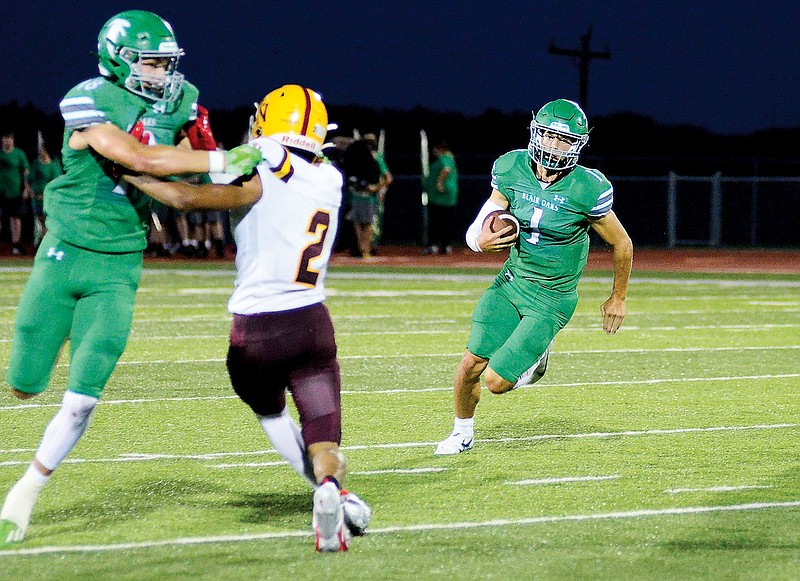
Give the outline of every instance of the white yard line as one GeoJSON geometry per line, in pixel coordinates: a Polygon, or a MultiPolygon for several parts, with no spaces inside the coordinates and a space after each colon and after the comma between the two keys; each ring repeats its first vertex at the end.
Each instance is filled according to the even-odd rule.
{"type": "MultiPolygon", "coordinates": [[[[539,390],[572,387],[591,387],[645,385],[654,385],[670,383],[687,383],[733,381],[746,380],[751,381],[777,379],[791,379],[800,377],[800,373],[792,374],[775,374],[740,376],[728,376],[697,378],[674,378],[631,380],[597,381],[564,383],[540,385],[523,389],[535,389],[539,390]]],[[[101,400],[98,405],[122,405],[144,403],[180,402],[195,401],[208,401],[236,399],[235,395],[221,396],[202,396],[175,398],[148,398],[121,400],[101,400]]],[[[361,395],[366,396],[400,394],[410,394],[444,392],[451,392],[453,387],[436,387],[430,388],[390,389],[382,390],[342,390],[340,394],[348,396],[361,395]]],[[[60,402],[44,404],[21,404],[9,406],[0,406],[0,412],[61,407],[60,402]]],[[[460,353],[448,356],[460,356],[460,353]]],[[[223,362],[224,358],[215,361],[223,362]]]]}
{"type": "Polygon", "coordinates": [[[682,488],[668,489],[664,491],[667,494],[675,494],[701,492],[731,492],[743,490],[758,489],[769,489],[774,487],[770,485],[740,485],[738,486],[721,486],[698,488],[682,488]]]}
{"type": "MultiPolygon", "coordinates": [[[[800,507],[800,499],[791,501],[750,503],[746,504],[649,509],[566,515],[547,515],[526,518],[442,523],[433,523],[377,528],[370,528],[368,534],[373,535],[420,532],[425,531],[452,531],[479,528],[493,528],[567,522],[586,522],[606,520],[620,520],[667,516],[677,516],[729,512],[738,512],[773,509],[794,509],[800,507]]],[[[240,535],[223,535],[203,537],[185,537],[139,542],[91,545],[55,546],[0,551],[0,557],[9,556],[33,556],[47,554],[70,553],[109,552],[177,546],[186,546],[217,543],[249,542],[275,539],[304,538],[313,536],[311,530],[296,530],[240,535]]]]}
{"type": "Polygon", "coordinates": [[[426,468],[402,469],[390,469],[380,470],[358,471],[349,472],[348,474],[359,475],[373,475],[396,474],[408,474],[413,475],[431,473],[438,473],[450,470],[449,468],[441,467],[424,467],[426,468]]]}
{"type": "MultiPolygon", "coordinates": [[[[788,423],[786,424],[777,424],[742,426],[723,426],[638,430],[630,430],[614,432],[596,432],[572,434],[543,434],[534,436],[479,439],[475,442],[484,445],[518,442],[530,442],[552,440],[560,440],[675,435],[680,434],[792,429],[800,428],[800,423],[788,423]]],[[[225,457],[276,454],[272,449],[244,452],[220,452],[188,455],[170,454],[137,453],[133,452],[122,454],[114,458],[89,459],[85,458],[67,458],[62,462],[76,464],[126,462],[167,460],[198,460],[203,461],[214,460],[225,457]]],[[[364,450],[416,448],[423,447],[433,448],[439,442],[403,442],[397,443],[354,445],[341,446],[344,451],[364,450]]],[[[23,460],[13,460],[0,462],[0,467],[9,466],[26,465],[30,463],[30,457],[23,460]]],[[[271,462],[263,465],[273,466],[283,464],[271,462]]]]}
{"type": "Polygon", "coordinates": [[[619,479],[621,475],[615,474],[616,475],[594,476],[579,476],[557,477],[537,479],[531,479],[505,482],[505,484],[512,485],[519,485],[523,486],[530,485],[543,485],[567,483],[580,482],[603,481],[619,479]]]}

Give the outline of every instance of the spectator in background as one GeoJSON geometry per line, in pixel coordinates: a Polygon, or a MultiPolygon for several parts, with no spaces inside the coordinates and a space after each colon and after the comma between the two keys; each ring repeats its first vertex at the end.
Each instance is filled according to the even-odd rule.
{"type": "Polygon", "coordinates": [[[43,195],[46,184],[63,174],[63,169],[58,158],[51,156],[48,144],[43,142],[40,147],[37,158],[31,164],[29,176],[30,187],[32,191],[31,204],[34,222],[34,234],[33,239],[34,247],[38,247],[46,232],[43,205],[43,195]]]}
{"type": "Polygon", "coordinates": [[[343,155],[342,161],[346,184],[350,201],[350,209],[346,215],[346,219],[352,223],[359,252],[362,257],[366,259],[372,258],[373,226],[376,217],[378,192],[380,188],[381,175],[379,166],[372,155],[368,144],[363,138],[354,141],[348,146],[343,155]]]}
{"type": "MultiPolygon", "coordinates": [[[[224,231],[222,221],[221,212],[216,210],[201,210],[188,213],[187,217],[192,233],[193,238],[190,242],[196,249],[197,256],[201,258],[205,258],[209,256],[210,252],[213,246],[216,258],[222,258],[225,256],[224,237],[224,231]]],[[[208,183],[203,180],[189,183],[208,183]]]]}
{"type": "Polygon", "coordinates": [[[372,132],[364,135],[364,139],[368,145],[373,156],[379,167],[380,175],[379,189],[377,193],[377,206],[375,220],[373,226],[373,233],[372,252],[374,254],[383,234],[383,221],[385,205],[385,197],[389,187],[393,182],[393,176],[389,169],[376,137],[372,132]]]}
{"type": "Polygon", "coordinates": [[[424,254],[428,255],[437,253],[452,254],[453,227],[455,208],[457,204],[459,191],[457,166],[453,154],[445,141],[440,141],[433,149],[433,153],[436,158],[432,164],[424,188],[428,195],[429,229],[429,236],[430,246],[422,250],[424,254]]]}
{"type": "Polygon", "coordinates": [[[0,138],[0,208],[2,208],[1,221],[3,213],[7,215],[10,229],[13,255],[23,255],[22,238],[22,217],[25,211],[25,201],[31,196],[31,190],[28,182],[29,166],[28,159],[22,150],[16,148],[14,133],[10,131],[5,131],[0,138]]]}
{"type": "MultiPolygon", "coordinates": [[[[203,258],[208,257],[213,241],[215,248],[216,256],[220,258],[224,257],[224,234],[220,212],[213,210],[198,210],[185,215],[190,229],[189,235],[192,237],[189,241],[198,257],[203,258]]],[[[218,149],[220,145],[214,136],[210,125],[209,112],[204,106],[198,104],[198,119],[187,131],[187,137],[192,149],[211,151],[218,149]]],[[[201,184],[211,182],[207,174],[200,174],[187,180],[187,182],[201,184]]]]}

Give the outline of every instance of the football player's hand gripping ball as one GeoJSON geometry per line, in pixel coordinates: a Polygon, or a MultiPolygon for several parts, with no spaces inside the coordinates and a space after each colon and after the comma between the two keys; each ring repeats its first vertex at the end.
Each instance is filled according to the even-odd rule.
{"type": "Polygon", "coordinates": [[[488,214],[484,220],[477,242],[483,252],[496,252],[512,247],[519,235],[520,231],[520,227],[519,222],[515,216],[506,210],[497,210],[488,214]]]}

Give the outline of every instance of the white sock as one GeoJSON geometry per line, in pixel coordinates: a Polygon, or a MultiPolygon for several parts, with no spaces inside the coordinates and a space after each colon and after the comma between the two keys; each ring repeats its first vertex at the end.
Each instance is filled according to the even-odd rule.
{"type": "Polygon", "coordinates": [[[51,421],[45,431],[36,453],[36,458],[42,465],[51,470],[55,470],[58,466],[74,447],[88,426],[98,398],[67,391],[64,395],[61,408],[51,421]]]}
{"type": "Polygon", "coordinates": [[[11,489],[7,495],[0,514],[0,520],[7,520],[15,523],[24,536],[30,521],[32,512],[40,492],[50,477],[42,474],[32,463],[26,472],[11,489]]]}
{"type": "Polygon", "coordinates": [[[466,418],[461,418],[455,417],[454,422],[454,427],[453,432],[462,434],[463,436],[467,436],[472,437],[474,434],[474,417],[466,418]]]}
{"type": "Polygon", "coordinates": [[[316,479],[309,461],[305,445],[303,441],[300,429],[290,417],[285,408],[279,415],[265,416],[257,415],[258,420],[276,451],[284,458],[297,473],[313,487],[317,486],[316,479]]]}

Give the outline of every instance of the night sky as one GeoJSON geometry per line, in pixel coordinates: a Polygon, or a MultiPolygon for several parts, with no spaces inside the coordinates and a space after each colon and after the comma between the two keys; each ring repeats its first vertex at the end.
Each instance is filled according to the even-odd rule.
{"type": "Polygon", "coordinates": [[[631,111],[667,124],[691,124],[724,134],[743,134],[763,129],[800,127],[800,5],[795,1],[699,1],[695,0],[578,2],[569,0],[540,1],[308,1],[214,2],[203,0],[118,2],[110,0],[35,1],[3,0],[0,4],[0,104],[15,100],[54,113],[63,94],[80,81],[98,74],[92,55],[100,27],[112,14],[131,8],[150,9],[170,21],[186,54],[178,68],[200,89],[200,102],[212,109],[249,105],[280,84],[297,82],[321,92],[330,105],[358,104],[374,108],[410,109],[418,105],[433,110],[477,114],[490,107],[505,112],[534,109],[555,97],[578,97],[578,69],[571,58],[547,54],[551,41],[564,48],[576,48],[588,27],[593,26],[592,50],[610,49],[612,59],[591,61],[588,107],[589,116],[631,111]]]}

